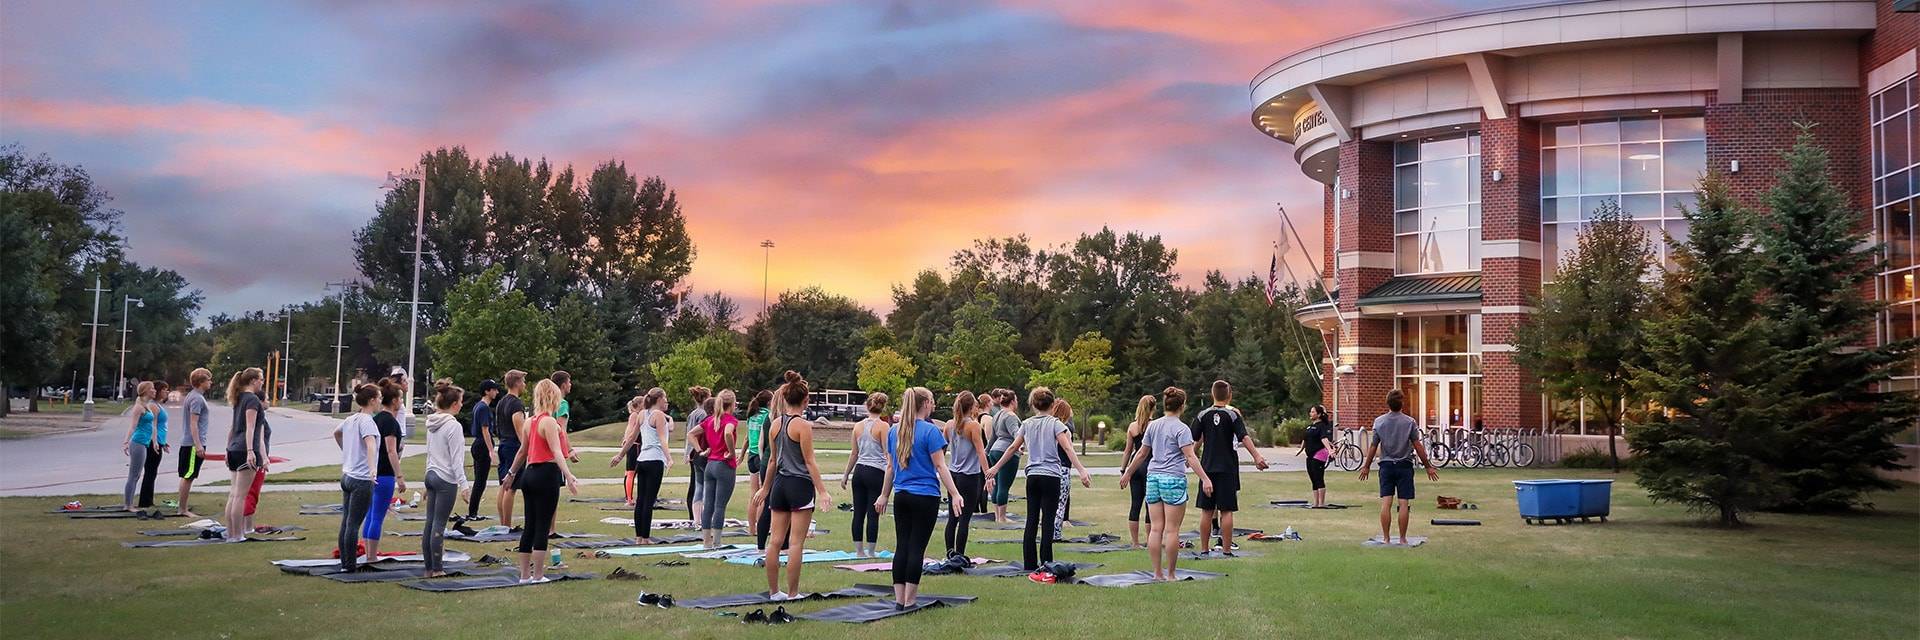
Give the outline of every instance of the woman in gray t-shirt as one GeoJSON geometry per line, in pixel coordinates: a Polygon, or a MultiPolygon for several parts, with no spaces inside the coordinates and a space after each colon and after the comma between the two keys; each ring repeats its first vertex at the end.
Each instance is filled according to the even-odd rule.
{"type": "Polygon", "coordinates": [[[1067,426],[1049,413],[1057,400],[1049,388],[1039,386],[1029,393],[1029,404],[1037,414],[1022,423],[1006,453],[985,475],[994,476],[1026,447],[1032,451],[1026,470],[1027,474],[1027,514],[1023,535],[1023,566],[1029,570],[1038,570],[1040,563],[1053,561],[1052,543],[1056,534],[1054,520],[1066,473],[1062,457],[1077,471],[1083,486],[1091,487],[1090,475],[1072,450],[1067,426]]]}
{"type": "Polygon", "coordinates": [[[1120,479],[1124,488],[1137,473],[1146,473],[1147,484],[1145,499],[1149,523],[1148,546],[1156,581],[1171,581],[1175,573],[1175,565],[1180,549],[1179,535],[1188,498],[1186,472],[1190,469],[1199,476],[1203,494],[1212,495],[1213,485],[1194,450],[1195,443],[1191,428],[1179,418],[1186,402],[1185,391],[1170,386],[1163,392],[1161,400],[1166,414],[1148,423],[1142,438],[1143,454],[1135,454],[1120,479]]]}

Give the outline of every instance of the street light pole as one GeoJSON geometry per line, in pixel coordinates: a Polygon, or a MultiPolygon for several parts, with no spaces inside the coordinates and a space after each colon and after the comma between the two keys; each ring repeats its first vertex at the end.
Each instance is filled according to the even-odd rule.
{"type": "Polygon", "coordinates": [[[389,172],[388,183],[389,188],[398,188],[399,183],[406,179],[416,179],[419,186],[416,215],[416,229],[413,253],[414,259],[412,298],[410,305],[410,324],[407,369],[408,385],[403,406],[411,407],[413,390],[412,379],[415,374],[417,337],[420,282],[422,263],[422,248],[424,221],[424,198],[427,184],[425,180],[425,166],[423,161],[419,167],[397,173],[389,172]]]}
{"type": "Polygon", "coordinates": [[[86,399],[83,406],[83,421],[91,421],[94,407],[95,365],[97,358],[97,338],[98,328],[102,325],[98,321],[100,294],[105,291],[97,274],[95,287],[88,290],[94,293],[94,300],[92,322],[86,324],[91,328],[91,338],[89,352],[89,368],[88,383],[86,391],[86,399]]]}
{"type": "Polygon", "coordinates": [[[290,356],[291,340],[291,332],[293,317],[290,311],[283,308],[282,314],[287,321],[286,335],[284,339],[280,370],[281,378],[281,400],[284,405],[289,399],[288,385],[290,381],[289,364],[291,360],[290,356]]]}
{"type": "Polygon", "coordinates": [[[773,241],[769,240],[763,240],[759,246],[763,248],[763,315],[769,307],[768,288],[770,273],[770,251],[775,245],[773,241]]]}
{"type": "Polygon", "coordinates": [[[334,283],[327,283],[326,289],[340,288],[344,291],[338,301],[339,317],[336,321],[336,363],[333,380],[332,396],[329,400],[330,415],[336,415],[340,412],[341,392],[340,382],[342,353],[344,345],[344,325],[348,323],[344,319],[346,296],[353,286],[351,280],[334,283]]]}
{"type": "Polygon", "coordinates": [[[129,303],[144,308],[144,300],[123,294],[123,314],[122,343],[118,352],[120,356],[119,361],[119,370],[116,380],[116,400],[124,399],[124,371],[126,354],[128,353],[127,342],[130,333],[129,322],[130,316],[129,303]]]}

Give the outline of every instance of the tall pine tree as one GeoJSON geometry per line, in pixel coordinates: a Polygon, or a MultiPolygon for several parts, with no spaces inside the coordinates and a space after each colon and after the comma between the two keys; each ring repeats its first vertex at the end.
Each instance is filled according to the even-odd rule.
{"type": "Polygon", "coordinates": [[[1671,248],[1677,268],[1665,272],[1663,289],[1655,302],[1655,316],[1644,324],[1646,363],[1634,369],[1634,388],[1666,408],[1627,433],[1638,461],[1638,482],[1656,502],[1677,502],[1694,511],[1715,514],[1723,527],[1740,524],[1740,514],[1772,505],[1787,493],[1785,482],[1769,464],[1785,440],[1777,428],[1785,411],[1775,400],[1784,394],[1791,378],[1778,371],[1783,361],[1771,342],[1773,325],[1759,296],[1765,275],[1751,237],[1755,215],[1732,199],[1721,177],[1709,174],[1698,190],[1699,207],[1683,211],[1692,229],[1688,241],[1671,248]]]}
{"type": "Polygon", "coordinates": [[[1830,180],[1828,151],[1814,143],[1810,125],[1803,125],[1795,145],[1783,155],[1787,165],[1779,174],[1755,233],[1767,277],[1766,309],[1775,322],[1774,343],[1783,353],[1791,385],[1775,402],[1788,410],[1782,427],[1786,440],[1772,461],[1792,492],[1780,506],[1792,509],[1842,509],[1862,502],[1869,492],[1894,488],[1893,484],[1877,475],[1876,469],[1901,469],[1901,455],[1891,439],[1917,419],[1913,394],[1881,390],[1893,366],[1909,364],[1916,348],[1912,340],[1877,345],[1872,324],[1884,305],[1864,294],[1880,266],[1879,247],[1872,245],[1862,218],[1848,203],[1847,194],[1830,180]]]}

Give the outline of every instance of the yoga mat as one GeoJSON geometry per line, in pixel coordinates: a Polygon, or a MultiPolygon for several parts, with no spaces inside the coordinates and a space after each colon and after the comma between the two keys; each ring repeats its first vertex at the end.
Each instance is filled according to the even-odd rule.
{"type": "Polygon", "coordinates": [[[1363,542],[1363,546],[1371,547],[1392,548],[1410,548],[1420,546],[1426,542],[1429,538],[1418,536],[1409,536],[1407,544],[1401,544],[1397,542],[1386,542],[1377,537],[1370,538],[1363,542]]]}
{"type": "Polygon", "coordinates": [[[1145,551],[1145,549],[1138,549],[1128,544],[1108,544],[1066,549],[1065,551],[1081,553],[1104,553],[1128,551],[1145,551]]]}
{"type": "Polygon", "coordinates": [[[566,540],[550,543],[550,548],[565,549],[603,549],[633,546],[637,545],[637,540],[633,538],[611,538],[598,540],[566,540]]]}
{"type": "MultiPolygon", "coordinates": [[[[1303,501],[1299,502],[1287,501],[1274,501],[1267,505],[1271,508],[1287,508],[1316,509],[1309,504],[1303,501]]],[[[1329,503],[1323,507],[1319,507],[1319,509],[1345,509],[1350,507],[1348,505],[1329,503]]]]}
{"type": "Polygon", "coordinates": [[[227,544],[238,544],[244,542],[262,542],[295,541],[305,540],[304,537],[287,536],[266,538],[250,537],[243,540],[230,542],[220,538],[210,539],[152,541],[122,542],[124,548],[166,548],[207,546],[227,544]]]}
{"type": "Polygon", "coordinates": [[[569,497],[567,502],[574,503],[610,503],[623,504],[627,501],[623,498],[591,497],[569,497]]]}
{"type": "Polygon", "coordinates": [[[93,505],[91,506],[83,506],[77,509],[71,509],[57,508],[49,511],[46,513],[69,515],[81,513],[98,513],[125,512],[124,506],[100,505],[93,505]]]}
{"type": "MultiPolygon", "coordinates": [[[[427,569],[423,566],[412,566],[362,571],[321,574],[317,576],[344,583],[366,583],[399,582],[426,579],[427,569]]],[[[481,568],[463,566],[461,567],[444,567],[447,577],[481,577],[508,574],[517,575],[517,570],[511,567],[481,568]]]]}
{"type": "MultiPolygon", "coordinates": [[[[139,513],[123,511],[102,511],[98,512],[76,512],[67,514],[70,519],[135,519],[139,517],[139,513]]],[[[149,515],[147,519],[160,518],[179,518],[185,516],[178,514],[161,514],[157,516],[149,515]]]]}
{"type": "Polygon", "coordinates": [[[1481,526],[1480,520],[1463,519],[1431,519],[1430,524],[1438,526],[1481,526]]]}
{"type": "Polygon", "coordinates": [[[677,601],[677,606],[700,609],[709,609],[742,606],[795,603],[808,600],[859,597],[892,596],[892,588],[873,585],[856,585],[827,593],[803,593],[790,596],[786,599],[778,602],[773,601],[768,592],[723,595],[677,601]]]}
{"type": "MultiPolygon", "coordinates": [[[[271,562],[274,566],[286,568],[339,566],[339,558],[322,558],[320,559],[302,559],[276,560],[271,562]]],[[[416,551],[391,555],[383,553],[381,557],[372,562],[360,564],[362,566],[371,566],[384,563],[423,562],[424,558],[416,551]]],[[[469,553],[457,551],[447,551],[443,553],[442,560],[446,563],[467,562],[473,560],[469,553]]]]}
{"type": "MultiPolygon", "coordinates": [[[[891,569],[893,563],[889,562],[875,562],[835,565],[835,568],[857,572],[869,572],[886,571],[891,569]]],[[[978,566],[998,562],[987,558],[972,558],[973,565],[978,566]]]]}
{"type": "MultiPolygon", "coordinates": [[[[1123,573],[1090,576],[1076,579],[1075,583],[1101,587],[1128,587],[1155,583],[1150,571],[1135,571],[1123,573]]],[[[1223,577],[1227,574],[1175,569],[1175,580],[1179,582],[1214,579],[1223,577]]]]}
{"type": "MultiPolygon", "coordinates": [[[[1259,529],[1249,529],[1236,527],[1233,532],[1232,537],[1245,537],[1257,533],[1264,533],[1264,531],[1259,529]]],[[[1200,533],[1196,530],[1192,531],[1184,531],[1178,537],[1183,540],[1198,540],[1200,533]]],[[[1218,534],[1218,530],[1214,530],[1213,535],[1217,538],[1218,534]]]]}
{"type": "Polygon", "coordinates": [[[1242,558],[1257,557],[1262,554],[1252,551],[1235,551],[1234,555],[1214,554],[1205,554],[1194,552],[1182,552],[1179,557],[1181,561],[1205,561],[1238,559],[1242,558]]]}
{"type": "MultiPolygon", "coordinates": [[[[1012,564],[997,564],[990,566],[978,566],[962,569],[961,574],[971,576],[1008,577],[1025,577],[1034,571],[1012,564]]],[[[1070,564],[1075,568],[1076,572],[1098,568],[1104,566],[1099,563],[1084,563],[1076,562],[1070,564]]]]}
{"type": "MultiPolygon", "coordinates": [[[[1118,541],[1120,537],[1109,534],[1100,533],[1087,536],[1071,537],[1055,540],[1054,544],[1104,544],[1118,541]]],[[[972,542],[991,544],[1020,544],[1025,542],[1021,539],[989,539],[972,542]]]]}
{"type": "MultiPolygon", "coordinates": [[[[652,523],[653,529],[678,530],[696,530],[701,528],[691,520],[681,519],[655,519],[652,523]]],[[[620,517],[603,517],[600,523],[619,526],[632,526],[636,524],[634,518],[620,517]]],[[[729,528],[742,528],[749,525],[745,520],[729,518],[723,522],[723,526],[729,528]]]]}
{"type": "MultiPolygon", "coordinates": [[[[207,529],[193,528],[184,528],[182,529],[148,530],[137,531],[136,533],[143,536],[156,537],[197,536],[207,529]]],[[[305,527],[295,526],[278,527],[279,532],[305,531],[305,527]]],[[[223,527],[220,531],[224,531],[223,527]]]]}
{"type": "MultiPolygon", "coordinates": [[[[806,551],[803,555],[801,563],[836,562],[864,559],[852,552],[834,550],[836,551],[806,551]]],[[[734,564],[764,566],[764,556],[754,556],[732,557],[725,559],[726,564],[734,564]]],[[[891,558],[893,554],[889,551],[879,551],[877,557],[883,559],[891,558]]],[[[783,565],[790,563],[784,553],[779,556],[783,565]]]]}
{"type": "Polygon", "coordinates": [[[850,623],[868,623],[909,614],[936,607],[954,606],[973,600],[969,597],[965,602],[954,602],[951,596],[935,597],[922,595],[917,597],[915,602],[911,606],[899,607],[889,599],[868,601],[841,606],[796,616],[797,619],[850,623]]]}
{"type": "MultiPolygon", "coordinates": [[[[638,546],[621,548],[607,549],[607,553],[614,556],[640,556],[709,551],[703,545],[697,544],[675,546],[638,546]]],[[[721,549],[734,549],[733,545],[723,545],[721,549]]]]}
{"type": "MultiPolygon", "coordinates": [[[[517,573],[506,573],[494,575],[473,577],[442,578],[400,582],[401,586],[413,589],[434,592],[454,592],[515,587],[538,586],[520,583],[517,573]]],[[[597,575],[590,573],[558,573],[545,576],[553,582],[572,580],[588,580],[595,579],[597,575]]]]}
{"type": "Polygon", "coordinates": [[[703,559],[723,559],[741,556],[753,557],[758,556],[764,556],[764,551],[762,550],[734,545],[724,545],[720,548],[713,550],[679,554],[684,558],[703,559]]]}

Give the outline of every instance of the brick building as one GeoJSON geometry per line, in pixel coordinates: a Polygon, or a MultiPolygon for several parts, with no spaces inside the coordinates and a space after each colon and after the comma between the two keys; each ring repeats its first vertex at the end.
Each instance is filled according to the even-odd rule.
{"type": "MultiPolygon", "coordinates": [[[[1887,250],[1888,266],[1871,293],[1894,304],[1877,328],[1882,340],[1915,335],[1914,193],[1920,192],[1920,113],[1914,109],[1920,19],[1908,0],[1587,0],[1528,5],[1425,20],[1344,37],[1285,56],[1252,80],[1253,122],[1260,131],[1289,145],[1302,172],[1325,185],[1323,267],[1333,299],[1301,309],[1296,318],[1327,339],[1326,402],[1349,425],[1380,412],[1385,391],[1400,387],[1414,404],[1408,412],[1432,426],[1544,427],[1584,433],[1583,409],[1576,401],[1541,397],[1513,360],[1512,335],[1562,255],[1572,250],[1581,222],[1605,200],[1615,201],[1651,233],[1661,260],[1667,257],[1661,231],[1684,239],[1688,226],[1676,207],[1693,203],[1695,181],[1709,168],[1725,173],[1738,197],[1758,205],[1800,123],[1816,123],[1815,136],[1833,154],[1834,170],[1887,250]]],[[[1911,370],[1894,384],[1920,388],[1911,370]]]]}

